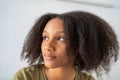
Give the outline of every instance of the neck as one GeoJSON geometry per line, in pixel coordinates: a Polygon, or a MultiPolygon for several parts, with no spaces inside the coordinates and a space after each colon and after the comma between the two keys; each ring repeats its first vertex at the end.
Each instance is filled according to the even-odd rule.
{"type": "Polygon", "coordinates": [[[74,67],[70,66],[65,66],[67,67],[63,67],[51,68],[46,68],[45,66],[45,72],[48,79],[49,80],[74,80],[75,75],[75,71],[74,67]]]}

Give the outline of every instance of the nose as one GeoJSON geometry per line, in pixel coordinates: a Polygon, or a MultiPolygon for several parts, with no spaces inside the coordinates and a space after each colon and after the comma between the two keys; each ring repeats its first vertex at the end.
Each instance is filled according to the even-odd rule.
{"type": "Polygon", "coordinates": [[[55,49],[55,45],[54,47],[55,43],[52,41],[47,41],[44,45],[44,49],[47,51],[54,51],[55,49]]]}

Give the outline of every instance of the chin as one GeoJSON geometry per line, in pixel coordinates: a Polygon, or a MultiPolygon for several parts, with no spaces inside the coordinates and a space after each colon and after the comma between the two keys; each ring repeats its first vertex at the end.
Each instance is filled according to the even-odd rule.
{"type": "Polygon", "coordinates": [[[56,68],[60,66],[53,64],[45,64],[44,62],[45,67],[48,68],[56,68]]]}

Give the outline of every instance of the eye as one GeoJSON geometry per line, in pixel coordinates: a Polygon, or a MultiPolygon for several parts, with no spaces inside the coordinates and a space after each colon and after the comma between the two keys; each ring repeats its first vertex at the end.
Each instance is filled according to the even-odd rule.
{"type": "Polygon", "coordinates": [[[59,37],[61,36],[57,37],[57,40],[60,41],[64,41],[65,40],[64,37],[59,37]]]}
{"type": "Polygon", "coordinates": [[[48,37],[47,36],[43,36],[43,40],[48,40],[48,37]]]}

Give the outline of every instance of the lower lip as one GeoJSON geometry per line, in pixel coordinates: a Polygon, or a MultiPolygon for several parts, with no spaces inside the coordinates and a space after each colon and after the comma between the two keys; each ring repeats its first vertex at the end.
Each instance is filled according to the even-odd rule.
{"type": "Polygon", "coordinates": [[[53,60],[57,57],[52,56],[54,57],[46,56],[45,56],[43,57],[47,60],[53,60]]]}

